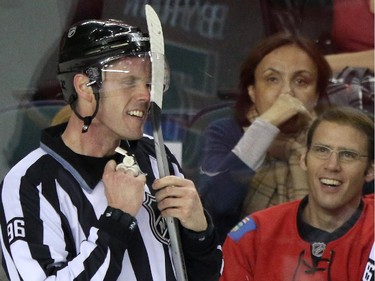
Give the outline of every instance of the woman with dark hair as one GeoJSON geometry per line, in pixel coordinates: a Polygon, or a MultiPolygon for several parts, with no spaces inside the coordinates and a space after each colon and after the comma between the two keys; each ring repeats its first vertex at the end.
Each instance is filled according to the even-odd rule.
{"type": "Polygon", "coordinates": [[[244,62],[240,73],[240,94],[236,102],[234,116],[230,118],[217,120],[208,127],[205,133],[205,144],[201,170],[203,174],[200,192],[206,207],[210,211],[222,240],[230,229],[240,220],[241,216],[267,207],[303,197],[307,192],[305,175],[298,165],[299,158],[305,147],[306,132],[311,122],[319,111],[328,105],[326,89],[331,73],[330,67],[318,49],[315,43],[307,39],[284,33],[280,33],[264,39],[252,50],[244,62]],[[298,190],[294,183],[298,182],[298,190]]]}

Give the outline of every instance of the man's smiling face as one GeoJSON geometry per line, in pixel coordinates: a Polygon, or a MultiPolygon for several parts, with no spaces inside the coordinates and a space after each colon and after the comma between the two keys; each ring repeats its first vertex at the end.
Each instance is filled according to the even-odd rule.
{"type": "MultiPolygon", "coordinates": [[[[302,166],[307,172],[308,181],[310,188],[309,199],[309,203],[319,208],[329,211],[335,212],[346,206],[352,206],[357,209],[362,192],[364,182],[372,179],[366,177],[369,167],[367,157],[360,157],[359,159],[349,162],[345,162],[339,159],[339,154],[333,151],[327,159],[319,159],[311,149],[307,153],[305,161],[302,161],[302,166]]],[[[368,150],[367,136],[360,131],[348,125],[344,125],[326,121],[322,121],[317,127],[312,139],[311,148],[315,145],[321,145],[336,150],[346,150],[356,152],[361,155],[366,155],[368,150]]]]}

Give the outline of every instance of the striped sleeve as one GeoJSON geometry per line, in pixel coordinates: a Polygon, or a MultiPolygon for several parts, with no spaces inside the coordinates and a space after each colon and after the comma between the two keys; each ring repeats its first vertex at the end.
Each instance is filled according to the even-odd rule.
{"type": "Polygon", "coordinates": [[[121,271],[126,244],[115,239],[105,230],[99,230],[94,210],[91,205],[83,195],[76,194],[77,190],[82,193],[81,189],[68,188],[69,184],[74,184],[74,179],[59,179],[59,175],[53,175],[61,169],[48,155],[30,155],[28,160],[34,164],[27,168],[19,166],[9,173],[1,185],[1,229],[2,233],[4,258],[7,266],[7,271],[11,280],[45,280],[48,276],[50,280],[97,280],[98,276],[103,276],[102,280],[115,280],[121,271]]]}

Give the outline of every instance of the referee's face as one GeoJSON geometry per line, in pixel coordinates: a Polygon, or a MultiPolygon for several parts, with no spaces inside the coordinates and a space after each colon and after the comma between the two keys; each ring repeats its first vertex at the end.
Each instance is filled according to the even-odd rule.
{"type": "Polygon", "coordinates": [[[138,57],[126,57],[119,60],[103,69],[103,82],[100,93],[100,101],[99,111],[96,119],[108,128],[108,134],[113,134],[114,138],[133,140],[142,138],[144,125],[147,118],[150,101],[150,93],[151,71],[150,58],[147,56],[140,56],[138,57]]]}

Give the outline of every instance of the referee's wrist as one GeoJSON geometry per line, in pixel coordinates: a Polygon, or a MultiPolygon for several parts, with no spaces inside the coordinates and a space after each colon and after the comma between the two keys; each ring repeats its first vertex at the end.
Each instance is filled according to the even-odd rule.
{"type": "Polygon", "coordinates": [[[122,211],[122,210],[108,206],[103,214],[105,218],[119,223],[125,227],[129,230],[133,232],[137,227],[137,219],[128,213],[122,211]]]}

